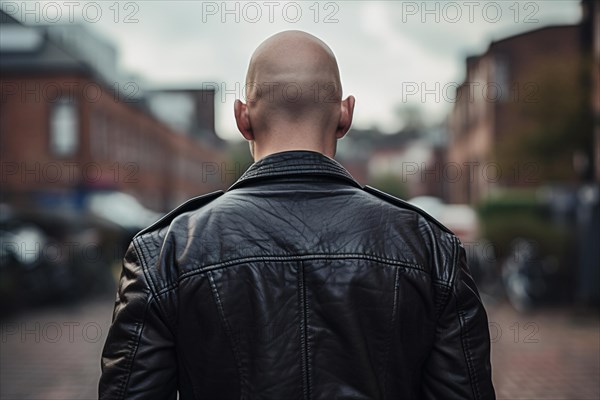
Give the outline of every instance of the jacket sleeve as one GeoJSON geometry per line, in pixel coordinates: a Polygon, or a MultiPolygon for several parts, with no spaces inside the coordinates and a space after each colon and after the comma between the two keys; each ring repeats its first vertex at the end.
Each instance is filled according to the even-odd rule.
{"type": "Polygon", "coordinates": [[[174,342],[171,332],[161,316],[161,311],[158,301],[146,279],[143,269],[143,256],[134,239],[127,251],[123,261],[123,266],[112,321],[103,351],[101,366],[102,372],[99,384],[99,399],[176,399],[176,379],[177,375],[174,342]]]}
{"type": "Polygon", "coordinates": [[[439,317],[432,351],[423,371],[422,398],[427,400],[442,399],[452,400],[457,399],[464,400],[471,399],[492,400],[496,398],[491,376],[490,351],[490,339],[487,315],[474,282],[469,271],[463,246],[456,238],[455,275],[449,288],[448,300],[439,317]]]}

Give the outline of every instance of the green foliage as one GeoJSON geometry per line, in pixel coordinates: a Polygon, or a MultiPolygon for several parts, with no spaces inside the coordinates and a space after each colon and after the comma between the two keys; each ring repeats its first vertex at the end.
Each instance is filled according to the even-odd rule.
{"type": "Polygon", "coordinates": [[[484,237],[494,244],[497,256],[501,259],[507,256],[512,242],[517,238],[525,238],[536,243],[542,255],[552,255],[563,261],[566,259],[570,243],[568,232],[563,228],[557,226],[550,221],[543,207],[539,205],[532,193],[522,192],[486,200],[478,207],[484,237]]]}
{"type": "Polygon", "coordinates": [[[408,191],[405,184],[401,182],[400,177],[390,174],[383,174],[375,177],[368,182],[369,185],[400,198],[402,199],[406,199],[408,195],[408,191]]]}
{"type": "Polygon", "coordinates": [[[489,198],[481,203],[478,208],[479,217],[485,220],[499,217],[503,218],[514,215],[533,215],[537,217],[542,217],[542,209],[539,205],[536,198],[535,192],[531,190],[511,190],[510,193],[500,196],[489,198]]]}
{"type": "Polygon", "coordinates": [[[537,164],[539,182],[560,182],[573,181],[579,178],[573,167],[573,156],[576,152],[587,155],[591,161],[592,127],[592,116],[589,105],[589,89],[584,83],[582,77],[589,73],[589,63],[578,60],[556,60],[557,62],[548,63],[535,71],[528,80],[535,92],[535,96],[528,96],[530,101],[521,98],[515,102],[506,105],[519,122],[509,136],[505,134],[495,150],[496,161],[503,167],[507,168],[527,162],[537,164]]]}

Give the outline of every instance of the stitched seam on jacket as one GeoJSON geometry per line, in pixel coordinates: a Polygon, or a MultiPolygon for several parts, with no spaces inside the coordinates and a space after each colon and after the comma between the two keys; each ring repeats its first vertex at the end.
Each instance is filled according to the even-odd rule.
{"type": "Polygon", "coordinates": [[[438,321],[443,311],[448,307],[454,288],[455,280],[457,275],[456,271],[458,258],[458,239],[454,236],[454,246],[452,246],[452,250],[450,274],[448,282],[441,280],[433,280],[433,283],[441,286],[445,286],[444,296],[447,297],[439,303],[443,305],[440,309],[439,315],[437,317],[438,321]]]}
{"type": "Polygon", "coordinates": [[[457,298],[457,312],[459,320],[460,326],[461,335],[461,339],[463,347],[463,353],[465,357],[466,362],[469,375],[469,379],[474,398],[475,399],[480,399],[480,396],[474,369],[473,366],[471,355],[469,340],[468,336],[464,330],[464,316],[463,312],[459,309],[458,300],[458,295],[457,298]]]}
{"type": "MultiPolygon", "coordinates": [[[[177,336],[177,324],[173,325],[172,324],[163,302],[161,302],[160,298],[162,294],[162,289],[160,290],[158,289],[159,287],[156,281],[152,278],[152,274],[148,267],[147,263],[144,263],[145,267],[144,273],[147,274],[148,278],[152,285],[150,287],[151,292],[156,299],[159,309],[162,313],[162,317],[167,327],[175,339],[177,336]]],[[[136,239],[143,244],[147,252],[147,254],[151,254],[151,251],[148,246],[146,242],[136,239]]],[[[177,281],[174,287],[176,287],[179,283],[177,281]]],[[[160,257],[160,253],[162,253],[162,248],[161,250],[158,257],[160,257]]],[[[162,244],[164,247],[164,239],[162,244]]]]}
{"type": "Polygon", "coordinates": [[[451,270],[451,274],[449,278],[449,281],[450,287],[454,287],[456,279],[459,273],[458,268],[458,262],[460,242],[458,238],[454,236],[453,239],[454,246],[452,248],[452,264],[453,268],[451,270]]]}
{"type": "Polygon", "coordinates": [[[263,169],[258,172],[253,173],[246,176],[247,178],[266,177],[273,177],[286,174],[290,172],[294,172],[299,174],[310,173],[325,173],[344,177],[349,179],[349,176],[345,174],[341,174],[342,170],[332,169],[308,168],[304,169],[292,168],[278,168],[269,170],[263,169]]]}
{"type": "Polygon", "coordinates": [[[296,176],[302,176],[306,173],[314,175],[327,176],[334,177],[339,179],[343,179],[350,183],[353,183],[356,188],[361,186],[350,176],[333,171],[323,170],[306,170],[298,171],[295,169],[291,169],[289,170],[279,171],[275,173],[247,175],[243,177],[231,186],[230,189],[236,189],[241,185],[251,181],[262,179],[275,178],[285,176],[285,177],[296,176]]]}
{"type": "MultiPolygon", "coordinates": [[[[463,349],[463,353],[467,366],[469,376],[469,380],[474,398],[475,400],[480,398],[478,386],[472,361],[469,340],[468,336],[465,330],[465,323],[464,314],[460,308],[459,297],[458,293],[456,291],[454,294],[456,298],[456,309],[460,327],[460,336],[463,349]]],[[[453,272],[453,278],[452,283],[455,288],[456,286],[456,281],[460,273],[461,272],[457,270],[461,267],[458,265],[459,251],[459,242],[457,238],[454,239],[455,245],[453,248],[453,263],[454,267],[453,272]]]]}
{"type": "Polygon", "coordinates": [[[249,174],[254,174],[267,173],[283,171],[296,171],[300,172],[309,171],[343,171],[344,169],[340,167],[327,165],[319,167],[315,167],[314,163],[295,163],[292,165],[286,166],[262,165],[251,171],[249,171],[249,174]],[[305,169],[299,169],[299,167],[309,167],[305,169]]]}
{"type": "MultiPolygon", "coordinates": [[[[178,286],[180,282],[189,277],[218,269],[254,261],[300,261],[304,260],[333,259],[339,260],[350,259],[359,259],[370,260],[393,266],[399,266],[419,271],[429,275],[431,274],[416,264],[374,256],[356,253],[344,253],[340,254],[313,254],[282,256],[258,256],[234,259],[219,263],[211,264],[190,270],[180,275],[178,281],[164,287],[156,293],[158,297],[178,286]]],[[[431,283],[451,288],[451,286],[445,281],[433,278],[431,283]]]]}
{"type": "Polygon", "coordinates": [[[445,308],[447,307],[451,293],[451,289],[446,283],[438,282],[433,282],[433,284],[438,286],[442,292],[440,295],[440,299],[439,304],[435,304],[436,309],[435,310],[435,316],[437,322],[442,314],[445,308]]]}
{"type": "MultiPolygon", "coordinates": [[[[153,299],[156,299],[157,305],[159,310],[162,314],[161,317],[174,338],[177,337],[176,332],[177,325],[171,326],[170,320],[162,302],[160,300],[160,296],[157,290],[158,286],[152,277],[152,275],[144,258],[142,257],[143,261],[142,266],[142,270],[148,282],[152,283],[148,285],[153,299]]],[[[143,256],[143,252],[141,247],[142,243],[148,255],[151,252],[146,242],[140,241],[140,252],[143,256]]],[[[133,240],[139,241],[137,238],[133,240]]]]}
{"type": "Polygon", "coordinates": [[[388,377],[390,370],[390,365],[391,361],[390,352],[391,344],[395,335],[396,331],[396,319],[398,304],[399,282],[399,268],[395,268],[394,287],[394,295],[393,302],[392,315],[390,321],[390,334],[387,343],[386,342],[384,369],[385,367],[383,378],[383,393],[384,399],[387,398],[387,391],[388,377]]]}
{"type": "Polygon", "coordinates": [[[180,277],[180,279],[192,274],[199,270],[210,270],[246,262],[257,261],[289,261],[293,260],[297,261],[319,259],[343,259],[356,258],[376,261],[391,265],[396,265],[419,270],[425,273],[430,274],[423,268],[417,264],[399,260],[395,260],[368,254],[354,253],[326,254],[327,253],[312,253],[314,254],[292,255],[274,255],[254,256],[234,259],[214,264],[210,264],[193,269],[184,273],[180,277]]]}
{"type": "Polygon", "coordinates": [[[307,334],[307,314],[306,293],[304,281],[304,266],[301,260],[298,266],[298,293],[301,316],[300,321],[300,336],[301,358],[302,380],[303,391],[305,400],[310,400],[310,374],[308,366],[309,360],[309,355],[307,334]]]}
{"type": "MultiPolygon", "coordinates": [[[[134,360],[139,347],[139,343],[143,330],[147,311],[151,302],[155,298],[150,292],[150,296],[146,302],[143,313],[141,317],[141,322],[136,322],[136,329],[140,329],[137,333],[137,337],[135,337],[131,340],[129,340],[127,346],[131,350],[128,354],[126,360],[126,377],[121,388],[119,397],[125,399],[125,395],[129,384],[134,360]]],[[[142,253],[134,240],[133,247],[140,262],[143,272],[145,264],[145,261],[142,253]]]]}
{"type": "Polygon", "coordinates": [[[209,279],[209,281],[211,288],[211,292],[214,300],[217,306],[218,311],[225,329],[226,333],[230,340],[234,357],[236,361],[237,366],[240,379],[240,386],[241,398],[242,400],[246,398],[246,394],[245,392],[246,388],[244,384],[245,379],[245,375],[243,372],[241,354],[239,354],[239,350],[236,344],[236,340],[234,337],[230,326],[225,315],[224,309],[216,286],[212,272],[208,271],[207,275],[209,279]]]}
{"type": "Polygon", "coordinates": [[[274,171],[279,171],[298,170],[299,172],[303,172],[308,170],[329,171],[336,171],[334,172],[342,171],[347,173],[343,166],[336,164],[319,164],[318,168],[315,165],[314,160],[311,162],[295,162],[291,165],[281,166],[283,165],[260,165],[253,169],[247,172],[249,174],[253,174],[268,173],[274,171]],[[299,167],[308,167],[308,169],[299,169],[299,167]]]}
{"type": "Polygon", "coordinates": [[[254,169],[246,171],[240,178],[241,180],[249,178],[276,176],[286,172],[296,172],[301,174],[305,173],[322,172],[333,174],[347,178],[351,178],[351,176],[346,169],[341,166],[332,166],[328,165],[324,166],[317,166],[313,163],[298,163],[288,166],[276,166],[268,165],[260,166],[254,169]]]}
{"type": "MultiPolygon", "coordinates": [[[[156,285],[152,278],[150,273],[147,267],[148,267],[146,262],[144,258],[144,253],[142,250],[142,246],[144,247],[147,252],[147,255],[151,253],[146,242],[142,241],[140,243],[140,253],[142,257],[141,256],[142,271],[147,281],[150,282],[149,288],[154,298],[156,295],[154,288],[156,285]]],[[[138,242],[137,238],[134,242],[138,242]]]]}
{"type": "MultiPolygon", "coordinates": [[[[304,301],[306,313],[306,329],[307,337],[306,335],[307,355],[307,362],[308,384],[308,391],[309,399],[312,399],[312,382],[311,351],[311,345],[309,335],[309,331],[308,331],[310,324],[310,308],[308,305],[308,294],[306,288],[306,281],[304,278],[304,286],[305,290],[304,297],[304,301]]],[[[303,278],[304,276],[304,264],[305,263],[301,262],[303,269],[303,278]]]]}

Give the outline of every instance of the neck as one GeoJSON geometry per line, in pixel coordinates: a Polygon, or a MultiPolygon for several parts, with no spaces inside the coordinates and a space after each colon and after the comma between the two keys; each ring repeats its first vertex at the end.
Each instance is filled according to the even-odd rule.
{"type": "Polygon", "coordinates": [[[317,135],[294,131],[294,135],[290,136],[288,131],[284,133],[260,135],[255,140],[251,142],[251,147],[254,160],[257,161],[271,154],[287,151],[296,150],[305,150],[317,152],[325,155],[331,158],[335,157],[336,149],[336,144],[335,139],[331,140],[323,140],[329,135],[321,134],[317,135]]]}
{"type": "Polygon", "coordinates": [[[269,155],[285,151],[302,150],[318,152],[331,158],[335,157],[335,151],[326,151],[320,147],[300,146],[290,146],[274,147],[270,147],[266,149],[259,149],[258,146],[255,146],[253,156],[255,162],[269,155]]]}

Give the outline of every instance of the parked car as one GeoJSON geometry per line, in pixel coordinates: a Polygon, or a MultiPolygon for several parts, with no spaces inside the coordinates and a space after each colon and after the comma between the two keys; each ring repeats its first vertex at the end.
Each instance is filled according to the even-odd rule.
{"type": "Polygon", "coordinates": [[[73,301],[80,298],[114,288],[110,265],[118,253],[115,249],[124,234],[122,229],[104,220],[85,213],[61,212],[46,210],[15,210],[2,204],[0,223],[0,316],[16,313],[24,308],[60,302],[73,301]]]}

